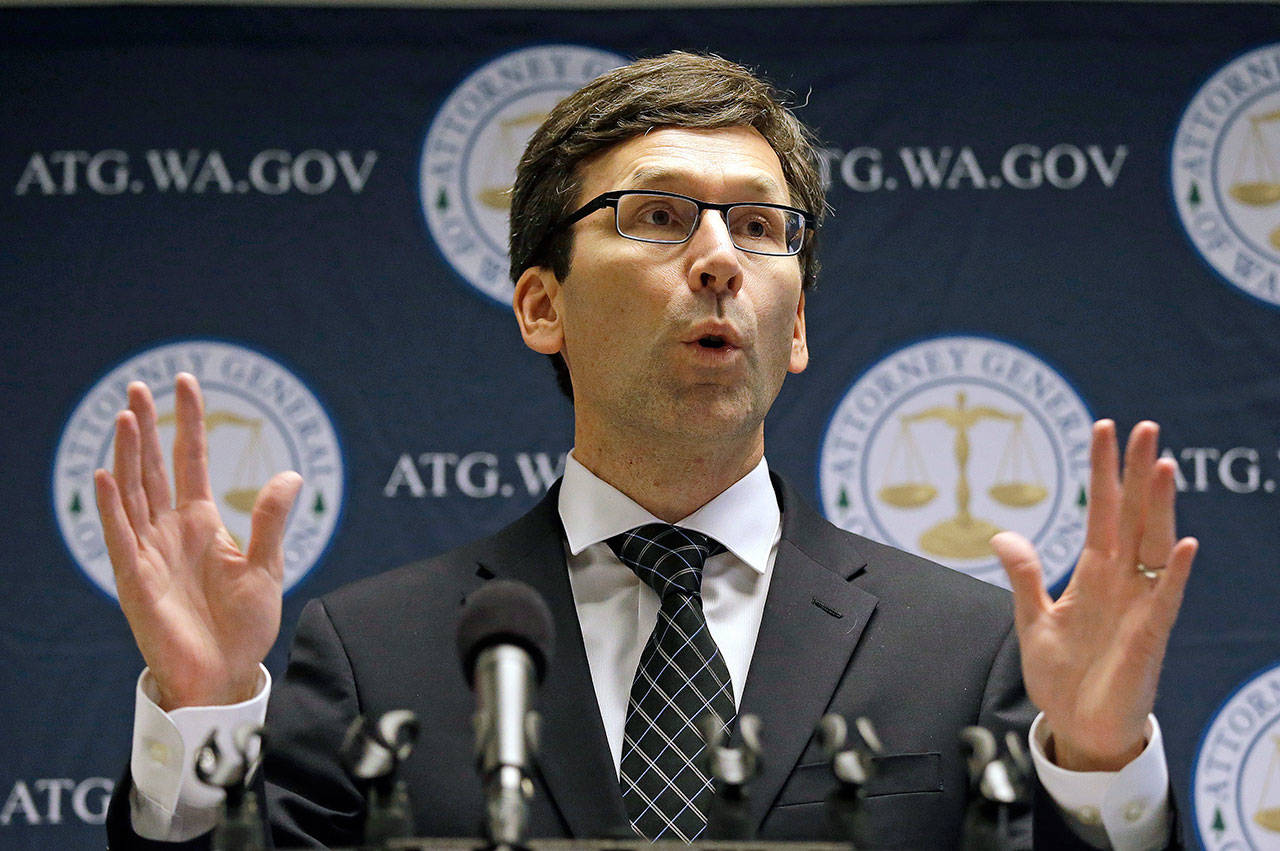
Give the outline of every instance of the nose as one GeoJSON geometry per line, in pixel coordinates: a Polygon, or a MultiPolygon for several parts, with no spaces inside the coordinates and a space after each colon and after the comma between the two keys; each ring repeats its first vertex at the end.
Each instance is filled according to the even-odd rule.
{"type": "Polygon", "coordinates": [[[742,278],[741,258],[738,249],[733,245],[727,225],[721,212],[713,210],[704,210],[688,243],[688,284],[694,291],[709,289],[718,295],[736,293],[741,286],[742,278]]]}

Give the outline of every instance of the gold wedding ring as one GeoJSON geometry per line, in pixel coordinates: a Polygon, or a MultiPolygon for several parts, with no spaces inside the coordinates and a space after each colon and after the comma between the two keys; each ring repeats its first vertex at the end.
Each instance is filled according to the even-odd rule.
{"type": "Polygon", "coordinates": [[[1148,566],[1139,562],[1137,565],[1137,572],[1145,578],[1153,580],[1159,578],[1161,572],[1165,569],[1165,565],[1153,566],[1148,566]]]}

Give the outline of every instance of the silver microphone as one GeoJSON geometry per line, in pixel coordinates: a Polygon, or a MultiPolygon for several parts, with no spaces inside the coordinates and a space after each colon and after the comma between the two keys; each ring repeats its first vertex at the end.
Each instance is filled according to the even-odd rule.
{"type": "Polygon", "coordinates": [[[536,690],[543,677],[554,640],[550,611],[535,590],[521,583],[494,579],[468,598],[458,624],[458,648],[462,667],[477,697],[477,710],[473,719],[477,762],[485,792],[485,826],[489,839],[496,845],[518,846],[526,833],[527,803],[533,792],[530,776],[537,747],[538,716],[532,708],[536,690]]]}

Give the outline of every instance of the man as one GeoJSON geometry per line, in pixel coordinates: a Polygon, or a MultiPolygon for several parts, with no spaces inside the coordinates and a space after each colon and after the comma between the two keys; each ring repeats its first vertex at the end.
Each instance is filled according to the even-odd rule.
{"type": "MultiPolygon", "coordinates": [[[[575,406],[575,444],[563,480],[534,511],[490,539],[349,587],[310,604],[301,619],[287,674],[271,696],[265,792],[277,845],[354,843],[364,801],[335,756],[349,720],[407,706],[423,719],[423,738],[405,769],[422,834],[473,835],[481,812],[467,722],[473,703],[452,658],[453,625],[459,601],[494,576],[524,580],[548,598],[560,638],[541,697],[545,724],[530,835],[609,836],[633,828],[647,837],[695,838],[705,822],[706,790],[667,704],[710,685],[701,707],[762,717],[766,765],[752,788],[752,820],[763,838],[822,838],[822,799],[832,784],[811,734],[824,711],[871,717],[888,751],[865,809],[878,843],[887,847],[944,848],[958,843],[967,786],[955,736],[967,723],[1025,731],[1039,706],[1032,742],[1046,795],[1037,803],[1038,846],[1159,847],[1170,835],[1163,755],[1151,709],[1163,654],[1197,545],[1174,534],[1172,464],[1156,459],[1157,427],[1143,422],[1130,435],[1122,474],[1113,424],[1095,425],[1087,541],[1069,587],[1056,603],[1047,597],[1031,544],[1010,532],[992,540],[1015,588],[1013,613],[1004,591],[833,528],[767,471],[762,424],[786,374],[806,368],[805,295],[817,272],[812,240],[823,205],[808,134],[765,83],[720,58],[671,54],[610,72],[561,103],[533,137],[518,170],[511,215],[515,314],[527,345],[554,358],[575,406]],[[681,553],[688,569],[672,573],[643,553],[681,553]],[[702,662],[697,672],[661,661],[691,653],[702,662]],[[651,689],[671,699],[655,709],[651,689]]],[[[129,409],[118,416],[115,472],[97,472],[98,499],[121,602],[149,667],[140,682],[132,773],[114,799],[108,827],[115,847],[144,846],[138,835],[185,841],[214,824],[216,799],[190,776],[192,751],[210,730],[260,716],[271,684],[260,663],[279,632],[283,527],[300,483],[296,473],[277,474],[259,494],[248,551],[241,553],[221,525],[209,489],[199,390],[192,376],[178,376],[173,500],[162,468],[154,405],[143,384],[129,387],[129,409]]]]}

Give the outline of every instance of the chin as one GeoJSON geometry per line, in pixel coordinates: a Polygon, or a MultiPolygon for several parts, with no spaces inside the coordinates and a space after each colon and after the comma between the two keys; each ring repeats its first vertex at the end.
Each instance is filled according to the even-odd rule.
{"type": "Polygon", "coordinates": [[[708,440],[724,440],[753,434],[761,425],[768,408],[767,404],[762,405],[740,386],[733,388],[716,387],[709,393],[704,389],[700,392],[691,394],[694,398],[687,399],[685,404],[677,405],[678,411],[672,430],[684,433],[689,439],[708,440]]]}

